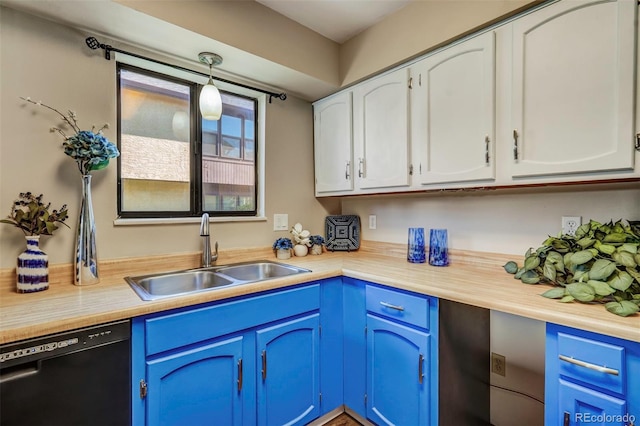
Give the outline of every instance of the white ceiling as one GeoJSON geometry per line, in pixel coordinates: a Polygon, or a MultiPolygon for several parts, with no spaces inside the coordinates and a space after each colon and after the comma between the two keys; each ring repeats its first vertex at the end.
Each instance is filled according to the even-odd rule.
{"type": "Polygon", "coordinates": [[[255,0],[258,2],[318,33],[341,44],[348,40],[362,31],[378,22],[388,15],[393,13],[408,4],[412,0],[255,0]]]}

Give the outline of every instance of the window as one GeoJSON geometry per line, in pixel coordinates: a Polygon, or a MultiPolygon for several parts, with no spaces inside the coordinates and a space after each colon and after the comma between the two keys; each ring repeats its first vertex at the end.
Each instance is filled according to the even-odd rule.
{"type": "Polygon", "coordinates": [[[257,216],[258,206],[256,146],[258,99],[222,89],[223,112],[220,121],[205,120],[200,116],[197,99],[201,85],[191,81],[119,63],[118,70],[119,146],[120,150],[118,184],[118,213],[121,218],[197,217],[206,212],[213,216],[257,216]]]}

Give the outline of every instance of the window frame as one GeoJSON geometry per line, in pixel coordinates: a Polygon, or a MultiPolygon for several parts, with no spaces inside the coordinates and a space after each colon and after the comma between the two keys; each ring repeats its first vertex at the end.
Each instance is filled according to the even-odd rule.
{"type": "MultiPolygon", "coordinates": [[[[133,222],[160,223],[167,221],[173,223],[182,219],[198,218],[205,212],[215,219],[232,221],[241,220],[264,220],[264,187],[265,179],[264,162],[265,128],[264,121],[266,106],[266,97],[264,93],[222,82],[215,82],[221,93],[244,98],[254,102],[253,144],[254,156],[253,162],[254,174],[254,186],[253,190],[254,210],[204,210],[204,193],[205,185],[202,181],[203,159],[204,153],[202,147],[202,119],[198,105],[198,96],[207,79],[191,73],[137,58],[133,58],[120,54],[116,59],[117,113],[118,124],[121,119],[121,84],[120,74],[123,69],[190,86],[190,134],[189,153],[190,159],[189,210],[179,211],[122,211],[122,185],[121,162],[119,157],[117,169],[117,208],[118,216],[116,223],[124,224],[133,222]]],[[[248,162],[245,158],[244,147],[241,147],[241,158],[232,161],[248,162]]],[[[121,148],[121,133],[119,128],[117,138],[118,147],[121,148]]],[[[219,150],[217,158],[225,159],[219,150]]],[[[219,149],[223,140],[217,142],[219,149]]],[[[216,194],[220,197],[227,194],[216,194]]],[[[221,123],[217,128],[221,131],[221,123]]],[[[242,197],[236,194],[238,200],[242,197]]],[[[244,136],[244,127],[241,132],[244,136]]]]}

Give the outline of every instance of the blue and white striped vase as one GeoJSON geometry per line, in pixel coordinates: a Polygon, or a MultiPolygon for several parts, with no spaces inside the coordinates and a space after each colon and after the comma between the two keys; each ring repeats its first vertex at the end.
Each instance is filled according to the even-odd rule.
{"type": "Polygon", "coordinates": [[[27,245],[27,249],[17,257],[17,268],[16,272],[17,278],[17,293],[28,293],[46,290],[49,288],[48,261],[48,256],[39,249],[39,235],[35,236],[26,236],[27,245]]]}

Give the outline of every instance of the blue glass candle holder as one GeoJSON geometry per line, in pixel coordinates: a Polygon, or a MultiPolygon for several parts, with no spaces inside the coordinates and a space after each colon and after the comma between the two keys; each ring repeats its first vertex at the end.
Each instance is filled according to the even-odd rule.
{"type": "Polygon", "coordinates": [[[431,229],[430,232],[429,257],[429,264],[435,266],[446,266],[449,264],[448,253],[448,238],[446,229],[431,229]]]}
{"type": "Polygon", "coordinates": [[[407,260],[412,263],[423,263],[426,261],[425,248],[425,237],[424,228],[409,228],[408,233],[408,239],[407,260]]]}

